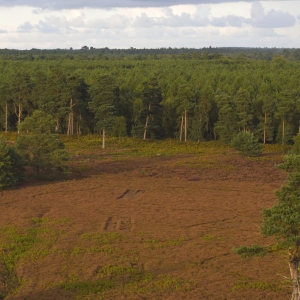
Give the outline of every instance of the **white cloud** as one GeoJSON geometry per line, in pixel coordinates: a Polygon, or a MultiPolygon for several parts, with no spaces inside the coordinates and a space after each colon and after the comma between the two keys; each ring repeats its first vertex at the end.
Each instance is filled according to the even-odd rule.
{"type": "Polygon", "coordinates": [[[252,19],[250,22],[254,27],[267,28],[293,27],[296,23],[296,21],[295,17],[290,14],[290,13],[272,9],[266,13],[261,3],[259,2],[254,2],[252,5],[251,13],[252,19]]]}
{"type": "Polygon", "coordinates": [[[45,17],[45,21],[46,23],[55,27],[63,28],[78,27],[85,27],[86,25],[83,16],[79,16],[74,18],[68,18],[65,16],[60,16],[50,15],[52,16],[47,16],[45,17]]]}
{"type": "MultiPolygon", "coordinates": [[[[59,10],[63,9],[94,8],[106,9],[110,8],[123,7],[165,7],[177,5],[184,5],[191,4],[189,5],[211,4],[231,2],[240,2],[237,0],[109,0],[111,1],[103,0],[46,0],[48,1],[42,0],[0,0],[0,7],[6,7],[25,6],[34,7],[42,9],[59,10]]],[[[253,0],[244,0],[244,2],[250,2],[253,0]]]]}
{"type": "MultiPolygon", "coordinates": [[[[4,8],[0,10],[0,25],[1,31],[0,42],[3,48],[8,48],[12,45],[17,45],[21,48],[31,44],[30,48],[56,48],[80,48],[84,45],[99,47],[109,47],[124,48],[133,46],[138,48],[151,47],[187,47],[220,46],[262,46],[283,47],[287,45],[300,46],[300,24],[295,21],[300,18],[300,2],[291,9],[291,5],[286,5],[286,9],[279,1],[247,2],[236,2],[216,4],[212,4],[190,5],[181,5],[166,7],[154,7],[154,1],[162,5],[162,1],[152,0],[152,7],[115,8],[110,10],[100,9],[69,9],[58,11],[51,11],[39,8],[25,7],[4,8]]],[[[171,3],[181,3],[174,0],[164,2],[166,6],[171,3]]],[[[65,6],[69,3],[62,0],[65,6]]],[[[89,0],[88,5],[95,1],[89,0]]],[[[40,5],[46,5],[45,1],[40,5]]],[[[295,2],[286,1],[290,4],[295,2]]],[[[12,0],[12,4],[17,2],[12,0]]],[[[71,0],[67,0],[72,5],[71,0]]]]}
{"type": "Polygon", "coordinates": [[[129,25],[130,27],[130,19],[123,15],[124,16],[117,14],[105,19],[95,19],[88,22],[86,24],[87,27],[92,28],[108,29],[127,28],[129,25]]]}
{"type": "Polygon", "coordinates": [[[17,30],[20,32],[29,32],[33,30],[34,28],[34,27],[31,23],[27,21],[28,22],[26,22],[23,24],[19,26],[17,30]]]}

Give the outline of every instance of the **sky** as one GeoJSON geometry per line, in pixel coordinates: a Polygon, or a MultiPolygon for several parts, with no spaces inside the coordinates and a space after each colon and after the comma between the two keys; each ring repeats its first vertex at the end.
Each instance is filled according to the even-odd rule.
{"type": "Polygon", "coordinates": [[[79,49],[84,46],[99,48],[105,47],[122,49],[131,47],[138,48],[153,48],[170,47],[175,48],[232,47],[257,47],[300,48],[300,0],[295,1],[283,0],[279,1],[225,0],[0,0],[0,49],[6,48],[11,49],[59,49],[79,49]]]}

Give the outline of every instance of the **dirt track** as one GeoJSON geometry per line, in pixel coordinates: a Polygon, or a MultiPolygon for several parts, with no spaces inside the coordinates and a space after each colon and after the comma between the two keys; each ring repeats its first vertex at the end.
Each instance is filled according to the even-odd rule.
{"type": "Polygon", "coordinates": [[[285,178],[285,174],[274,167],[274,161],[282,158],[252,160],[232,154],[201,157],[193,155],[174,157],[141,158],[112,161],[101,161],[96,159],[81,161],[86,169],[74,173],[74,179],[62,182],[26,184],[21,187],[3,192],[0,196],[1,226],[9,223],[15,226],[32,227],[32,218],[39,218],[45,221],[44,227],[50,229],[56,239],[47,237],[48,243],[37,243],[34,250],[36,254],[22,259],[18,265],[17,274],[24,282],[17,294],[6,298],[11,299],[142,299],[289,299],[290,288],[279,288],[281,280],[277,273],[288,276],[287,264],[283,256],[277,255],[251,259],[242,259],[235,254],[232,249],[241,245],[261,244],[266,245],[275,241],[262,237],[259,233],[262,206],[268,207],[276,203],[274,189],[279,188],[285,178]],[[76,298],[76,292],[61,288],[60,282],[82,281],[94,281],[105,277],[118,283],[115,288],[88,297],[76,298]],[[103,274],[104,266],[122,266],[125,271],[122,275],[103,274]],[[133,282],[135,271],[145,274],[151,274],[151,279],[133,282]],[[39,255],[37,250],[44,250],[45,255],[39,255]]]}

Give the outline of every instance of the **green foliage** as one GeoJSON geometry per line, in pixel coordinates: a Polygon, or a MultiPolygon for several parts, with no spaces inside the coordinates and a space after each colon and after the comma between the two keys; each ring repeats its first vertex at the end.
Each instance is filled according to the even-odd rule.
{"type": "Polygon", "coordinates": [[[94,113],[96,123],[96,127],[101,130],[105,129],[106,130],[112,127],[114,122],[114,109],[115,111],[114,103],[116,96],[116,87],[114,78],[109,74],[97,74],[94,79],[90,87],[89,91],[91,99],[91,102],[89,102],[89,107],[90,111],[94,113]]]}
{"type": "MultiPolygon", "coordinates": [[[[261,227],[261,233],[266,236],[273,236],[277,238],[278,242],[270,251],[282,251],[283,249],[288,250],[289,258],[288,260],[291,273],[291,281],[293,284],[293,296],[298,290],[298,269],[299,257],[300,235],[300,163],[300,155],[292,154],[284,157],[284,162],[277,167],[289,173],[286,181],[279,191],[276,191],[276,195],[278,199],[278,203],[270,208],[263,208],[263,223],[261,227]]],[[[254,245],[250,247],[243,246],[233,250],[242,257],[247,257],[255,255],[264,255],[269,252],[265,247],[254,245]]]]}
{"type": "Polygon", "coordinates": [[[299,134],[293,138],[294,143],[290,151],[290,154],[300,155],[300,134],[299,134]]]}
{"type": "Polygon", "coordinates": [[[215,125],[215,132],[219,137],[221,141],[226,142],[230,142],[232,138],[236,133],[238,131],[237,122],[238,118],[234,101],[233,100],[227,93],[222,92],[222,93],[216,96],[216,98],[218,109],[218,120],[215,125]]]}
{"type": "Polygon", "coordinates": [[[284,162],[277,167],[288,172],[288,176],[284,186],[279,191],[275,191],[278,198],[278,204],[269,209],[263,208],[263,218],[264,222],[260,229],[263,235],[270,236],[274,236],[281,240],[286,242],[293,247],[298,247],[300,244],[300,190],[299,186],[300,178],[300,155],[292,154],[284,157],[284,162]]]}
{"type": "Polygon", "coordinates": [[[23,157],[12,147],[9,146],[5,143],[3,138],[0,138],[0,188],[11,186],[17,183],[19,179],[23,177],[24,173],[24,169],[25,161],[23,157]]]}
{"type": "Polygon", "coordinates": [[[243,246],[242,246],[238,248],[233,248],[234,252],[244,258],[246,258],[256,256],[264,256],[268,254],[268,250],[264,247],[257,245],[253,245],[249,247],[243,246]]]}
{"type": "Polygon", "coordinates": [[[153,77],[143,83],[142,97],[143,105],[144,105],[143,109],[140,113],[140,123],[146,134],[145,139],[148,135],[152,138],[161,138],[162,136],[161,124],[162,124],[162,92],[156,77],[153,77]]]}
{"type": "Polygon", "coordinates": [[[8,227],[10,226],[0,228],[0,248],[4,251],[0,251],[0,277],[3,281],[1,282],[0,289],[0,299],[3,299],[18,288],[22,283],[21,279],[17,277],[16,270],[15,270],[18,263],[30,250],[36,242],[37,238],[38,228],[33,228],[23,229],[15,227],[8,227]]]}
{"type": "Polygon", "coordinates": [[[116,117],[115,120],[114,125],[112,129],[112,135],[116,137],[125,137],[127,135],[126,122],[126,118],[123,116],[119,116],[121,117],[116,117]]]}
{"type": "Polygon", "coordinates": [[[236,292],[248,290],[252,289],[260,291],[275,291],[279,290],[279,287],[274,283],[270,282],[254,281],[253,279],[246,277],[245,278],[239,279],[234,285],[231,290],[236,292]]]}
{"type": "Polygon", "coordinates": [[[18,127],[20,132],[25,132],[29,134],[50,134],[54,132],[56,123],[54,118],[50,115],[40,110],[35,110],[32,116],[25,119],[18,127]]]}
{"type": "Polygon", "coordinates": [[[18,137],[16,143],[17,149],[27,158],[29,166],[33,168],[38,176],[43,174],[49,177],[57,176],[58,173],[62,174],[67,173],[68,169],[67,163],[69,158],[67,151],[64,148],[64,144],[59,140],[58,135],[50,133],[53,131],[54,122],[52,117],[40,111],[35,111],[32,117],[29,117],[19,126],[20,130],[23,134],[18,137]]]}
{"type": "Polygon", "coordinates": [[[262,145],[259,144],[257,140],[254,136],[253,134],[245,132],[240,132],[232,139],[231,144],[232,148],[233,148],[241,152],[242,155],[249,156],[257,156],[262,153],[262,145]]]}
{"type": "Polygon", "coordinates": [[[66,290],[78,293],[83,295],[90,294],[98,294],[106,290],[107,290],[111,289],[115,287],[115,283],[109,280],[107,280],[101,279],[103,280],[92,281],[94,282],[88,281],[83,281],[85,282],[77,281],[77,280],[66,283],[62,283],[59,287],[60,287],[66,290]]]}
{"type": "MultiPolygon", "coordinates": [[[[146,121],[148,116],[147,138],[172,138],[177,137],[181,127],[182,113],[187,120],[187,135],[195,141],[218,139],[229,143],[235,134],[242,130],[251,130],[260,141],[290,143],[298,129],[300,108],[298,82],[300,74],[298,50],[290,51],[291,55],[284,55],[288,60],[295,55],[296,60],[278,64],[277,60],[271,61],[272,55],[268,51],[258,54],[239,55],[230,59],[216,53],[211,48],[209,52],[188,53],[189,49],[157,49],[151,50],[158,54],[155,58],[151,55],[146,57],[135,53],[149,53],[149,49],[110,50],[106,49],[92,49],[69,53],[62,49],[59,55],[41,53],[9,55],[10,59],[3,54],[0,66],[0,124],[3,129],[16,130],[16,124],[27,118],[37,109],[42,110],[54,118],[57,133],[79,134],[105,130],[110,135],[109,129],[114,126],[114,116],[126,118],[126,134],[132,133],[136,137],[142,137],[145,130],[146,121]],[[173,56],[167,55],[166,51],[175,52],[173,56]],[[127,53],[124,57],[116,51],[127,53]],[[116,53],[115,57],[107,53],[116,53]],[[253,60],[244,59],[252,56],[253,60]],[[177,51],[186,53],[180,55],[177,51]]],[[[283,51],[278,49],[278,54],[283,51]]]]}
{"type": "Polygon", "coordinates": [[[248,91],[242,88],[240,88],[236,94],[235,96],[235,100],[236,108],[238,119],[238,123],[239,127],[243,129],[244,131],[250,127],[251,123],[251,121],[253,117],[251,113],[251,101],[250,96],[248,91]]]}

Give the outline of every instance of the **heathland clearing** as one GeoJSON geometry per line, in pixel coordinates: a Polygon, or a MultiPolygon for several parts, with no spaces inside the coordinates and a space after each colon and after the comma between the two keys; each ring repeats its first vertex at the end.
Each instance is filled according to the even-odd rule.
{"type": "Polygon", "coordinates": [[[74,139],[64,140],[72,158],[72,178],[66,181],[54,182],[27,182],[16,188],[3,191],[0,195],[0,256],[1,260],[0,269],[0,299],[32,299],[235,299],[287,299],[290,291],[277,273],[288,277],[285,258],[277,253],[264,258],[242,259],[235,254],[232,249],[241,245],[261,244],[266,245],[274,243],[273,239],[266,238],[258,233],[262,220],[261,207],[271,207],[277,200],[273,192],[283,184],[286,174],[273,166],[281,161],[284,153],[265,148],[264,154],[257,158],[241,157],[235,152],[218,143],[180,143],[169,141],[153,143],[149,142],[110,140],[106,151],[101,150],[99,140],[78,140],[74,139]]]}

